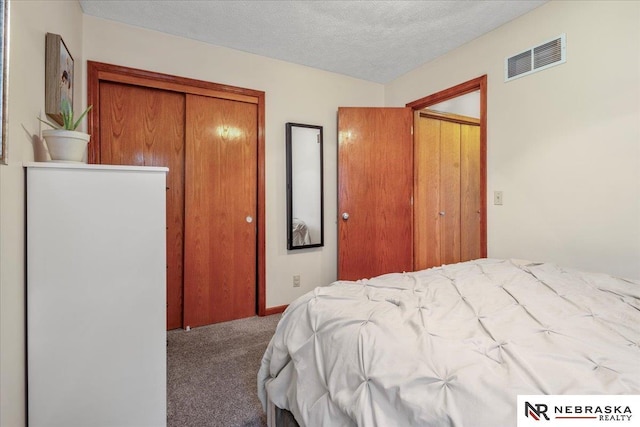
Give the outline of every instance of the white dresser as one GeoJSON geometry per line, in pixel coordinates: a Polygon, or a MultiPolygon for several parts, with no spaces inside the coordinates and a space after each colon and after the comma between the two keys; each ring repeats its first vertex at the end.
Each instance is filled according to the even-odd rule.
{"type": "Polygon", "coordinates": [[[30,427],[166,426],[166,287],[165,214],[166,168],[91,165],[64,163],[25,163],[27,179],[27,344],[28,419],[30,427]]]}

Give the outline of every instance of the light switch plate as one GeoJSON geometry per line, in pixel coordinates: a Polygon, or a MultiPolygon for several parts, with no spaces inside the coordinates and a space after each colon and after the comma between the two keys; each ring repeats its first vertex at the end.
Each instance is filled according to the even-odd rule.
{"type": "Polygon", "coordinates": [[[503,205],[503,192],[501,191],[494,191],[494,205],[503,205]]]}

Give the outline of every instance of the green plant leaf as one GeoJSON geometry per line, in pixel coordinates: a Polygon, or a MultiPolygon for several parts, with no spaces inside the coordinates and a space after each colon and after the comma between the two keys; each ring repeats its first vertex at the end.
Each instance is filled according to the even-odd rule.
{"type": "Polygon", "coordinates": [[[71,129],[75,130],[79,125],[81,121],[92,108],[92,104],[85,109],[85,110],[80,116],[77,121],[73,124],[73,128],[71,129]]]}
{"type": "Polygon", "coordinates": [[[57,123],[48,121],[49,120],[43,120],[42,118],[38,117],[37,118],[38,120],[43,123],[46,124],[55,129],[63,129],[63,127],[57,123]]]}
{"type": "Polygon", "coordinates": [[[92,105],[88,106],[76,121],[74,121],[74,116],[73,111],[71,105],[68,100],[64,99],[61,103],[61,109],[62,125],[45,120],[38,117],[38,120],[50,126],[55,129],[76,130],[82,120],[86,115],[92,108],[92,105]]]}

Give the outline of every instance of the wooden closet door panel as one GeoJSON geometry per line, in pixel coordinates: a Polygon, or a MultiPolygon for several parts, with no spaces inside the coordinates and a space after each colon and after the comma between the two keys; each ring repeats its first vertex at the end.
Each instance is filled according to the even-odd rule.
{"type": "Polygon", "coordinates": [[[396,271],[408,271],[413,269],[412,242],[412,213],[411,202],[413,179],[412,166],[413,146],[410,132],[413,116],[409,108],[339,108],[338,115],[339,134],[338,163],[338,207],[339,211],[338,228],[338,278],[348,280],[359,279],[396,271]],[[348,221],[342,218],[343,212],[349,215],[348,221]]]}
{"type": "Polygon", "coordinates": [[[441,171],[440,192],[439,190],[441,216],[440,221],[441,247],[441,264],[448,264],[460,262],[460,125],[456,123],[441,121],[440,141],[441,145],[441,160],[440,167],[441,171]]]}
{"type": "Polygon", "coordinates": [[[461,248],[461,262],[482,257],[481,240],[481,213],[482,203],[481,199],[480,158],[480,127],[473,125],[461,125],[461,248]]]}
{"type": "Polygon", "coordinates": [[[252,316],[256,311],[256,264],[257,170],[257,106],[253,104],[194,95],[187,95],[186,110],[185,236],[184,325],[192,327],[252,316]]]}
{"type": "Polygon", "coordinates": [[[442,264],[441,260],[440,221],[439,211],[440,197],[440,121],[420,116],[420,112],[416,112],[414,120],[415,126],[414,132],[415,136],[414,150],[415,164],[414,219],[414,266],[415,270],[425,269],[442,264]]]}
{"type": "Polygon", "coordinates": [[[182,324],[183,245],[184,241],[184,133],[185,99],[184,94],[174,92],[110,82],[100,82],[100,158],[102,164],[152,166],[168,166],[166,203],[167,243],[167,329],[181,328],[182,324]]]}

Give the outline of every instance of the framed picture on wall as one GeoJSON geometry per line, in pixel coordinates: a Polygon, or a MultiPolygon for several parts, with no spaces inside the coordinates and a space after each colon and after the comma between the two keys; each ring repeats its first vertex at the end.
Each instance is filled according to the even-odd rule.
{"type": "Polygon", "coordinates": [[[60,35],[47,32],[46,37],[45,64],[45,113],[59,124],[62,124],[61,106],[63,102],[67,101],[73,110],[74,61],[73,58],[60,35]]]}
{"type": "Polygon", "coordinates": [[[1,125],[0,136],[1,140],[0,147],[0,163],[7,164],[7,100],[8,78],[9,36],[9,0],[0,0],[0,79],[0,127],[1,125]]]}

